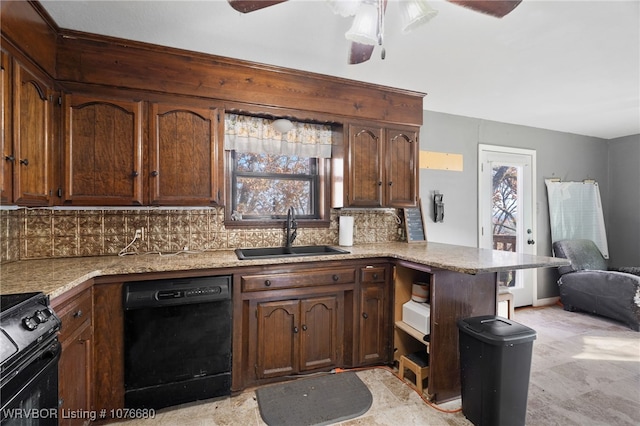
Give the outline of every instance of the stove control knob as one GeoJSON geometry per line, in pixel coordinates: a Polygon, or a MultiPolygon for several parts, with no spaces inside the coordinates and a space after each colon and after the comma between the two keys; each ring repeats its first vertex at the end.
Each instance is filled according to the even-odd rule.
{"type": "Polygon", "coordinates": [[[48,321],[49,317],[44,311],[36,311],[33,318],[35,318],[35,321],[39,324],[48,321]]]}
{"type": "Polygon", "coordinates": [[[35,330],[38,326],[39,323],[36,321],[35,317],[25,317],[23,320],[23,324],[27,329],[31,331],[35,330]]]}

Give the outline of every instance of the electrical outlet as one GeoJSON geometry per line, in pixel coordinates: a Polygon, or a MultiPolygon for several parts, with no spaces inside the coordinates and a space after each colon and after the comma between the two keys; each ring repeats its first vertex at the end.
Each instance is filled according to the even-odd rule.
{"type": "Polygon", "coordinates": [[[145,228],[143,227],[139,228],[137,228],[135,232],[135,238],[137,238],[139,240],[144,241],[146,236],[145,228]]]}

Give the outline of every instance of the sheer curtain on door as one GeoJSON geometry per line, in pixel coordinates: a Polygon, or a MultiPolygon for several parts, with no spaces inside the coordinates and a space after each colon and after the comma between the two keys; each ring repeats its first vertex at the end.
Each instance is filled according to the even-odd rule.
{"type": "Polygon", "coordinates": [[[552,243],[564,239],[588,239],[593,241],[598,247],[605,258],[609,258],[608,247],[601,200],[598,184],[594,181],[574,182],[563,182],[546,178],[545,182],[547,187],[552,243]]]}

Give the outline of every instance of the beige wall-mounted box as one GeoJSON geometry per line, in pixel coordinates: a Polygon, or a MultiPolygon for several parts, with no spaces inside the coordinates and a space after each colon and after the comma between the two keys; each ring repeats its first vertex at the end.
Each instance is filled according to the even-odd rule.
{"type": "Polygon", "coordinates": [[[420,151],[420,155],[419,160],[420,168],[427,169],[459,171],[463,171],[463,155],[461,154],[446,153],[427,151],[420,151]]]}

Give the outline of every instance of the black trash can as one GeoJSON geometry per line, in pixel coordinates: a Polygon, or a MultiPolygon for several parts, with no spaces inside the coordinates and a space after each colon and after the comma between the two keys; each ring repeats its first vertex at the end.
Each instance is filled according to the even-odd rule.
{"type": "Polygon", "coordinates": [[[502,317],[494,316],[480,316],[458,320],[460,357],[462,409],[464,416],[476,426],[525,425],[527,401],[533,342],[537,336],[535,330],[502,317]]]}

